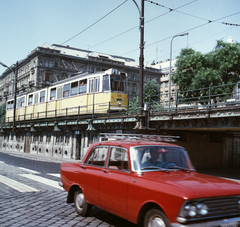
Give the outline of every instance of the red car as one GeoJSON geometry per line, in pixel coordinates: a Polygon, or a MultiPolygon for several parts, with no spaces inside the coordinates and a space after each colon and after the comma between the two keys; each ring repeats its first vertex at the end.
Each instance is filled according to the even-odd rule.
{"type": "Polygon", "coordinates": [[[166,227],[170,226],[179,227],[187,226],[196,227],[218,226],[225,227],[236,227],[240,226],[240,184],[236,182],[220,178],[197,173],[192,165],[187,153],[184,148],[176,145],[160,141],[170,140],[166,137],[161,136],[139,135],[129,135],[103,134],[110,139],[115,136],[115,140],[97,142],[90,146],[84,158],[81,162],[69,163],[62,163],[61,168],[61,184],[68,193],[67,202],[72,204],[74,201],[77,213],[83,216],[87,216],[93,205],[126,219],[131,222],[147,227],[166,227]]]}

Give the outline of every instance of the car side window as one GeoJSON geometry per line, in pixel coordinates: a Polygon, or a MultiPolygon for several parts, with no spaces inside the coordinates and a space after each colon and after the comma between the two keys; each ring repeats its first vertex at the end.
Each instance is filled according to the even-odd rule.
{"type": "Polygon", "coordinates": [[[108,166],[108,168],[113,169],[125,171],[129,171],[129,167],[128,154],[126,149],[118,147],[111,147],[110,152],[108,166]]]}
{"type": "Polygon", "coordinates": [[[96,147],[92,149],[91,153],[90,153],[88,158],[85,163],[91,165],[99,166],[104,167],[105,163],[107,157],[108,147],[96,147]]]}

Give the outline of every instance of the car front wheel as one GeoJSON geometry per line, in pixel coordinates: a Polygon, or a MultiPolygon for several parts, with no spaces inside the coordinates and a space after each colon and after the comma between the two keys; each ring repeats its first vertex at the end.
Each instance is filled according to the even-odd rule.
{"type": "Polygon", "coordinates": [[[79,215],[84,216],[88,216],[88,214],[89,214],[91,210],[91,206],[90,204],[86,202],[84,195],[82,192],[83,191],[78,190],[76,192],[75,190],[74,197],[74,202],[76,211],[79,215]]]}
{"type": "Polygon", "coordinates": [[[144,227],[168,227],[170,226],[169,222],[167,218],[163,212],[157,209],[150,209],[146,214],[144,220],[144,227]]]}

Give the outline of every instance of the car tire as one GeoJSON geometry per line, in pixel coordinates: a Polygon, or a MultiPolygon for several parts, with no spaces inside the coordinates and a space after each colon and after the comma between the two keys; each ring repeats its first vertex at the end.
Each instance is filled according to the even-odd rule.
{"type": "Polygon", "coordinates": [[[79,215],[87,217],[91,210],[91,208],[92,206],[88,203],[86,202],[83,192],[79,190],[78,190],[74,192],[74,203],[76,211],[79,215]]]}
{"type": "Polygon", "coordinates": [[[170,227],[170,224],[167,218],[163,212],[158,209],[150,209],[146,214],[144,218],[144,222],[143,226],[146,227],[170,227]]]}

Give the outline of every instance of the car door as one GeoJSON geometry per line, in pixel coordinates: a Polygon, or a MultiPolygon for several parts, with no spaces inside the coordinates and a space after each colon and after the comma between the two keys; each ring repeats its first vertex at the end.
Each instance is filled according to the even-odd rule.
{"type": "Polygon", "coordinates": [[[126,149],[119,147],[110,147],[109,159],[106,168],[102,169],[102,172],[100,177],[99,200],[100,203],[103,208],[122,217],[126,218],[127,212],[127,196],[128,180],[130,176],[129,165],[128,154],[126,149]]]}
{"type": "Polygon", "coordinates": [[[88,203],[95,205],[99,205],[99,190],[100,176],[104,167],[107,158],[108,146],[98,146],[93,148],[89,155],[84,164],[80,165],[83,169],[83,173],[81,175],[81,179],[79,179],[80,182],[83,189],[84,196],[88,203]]]}

